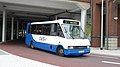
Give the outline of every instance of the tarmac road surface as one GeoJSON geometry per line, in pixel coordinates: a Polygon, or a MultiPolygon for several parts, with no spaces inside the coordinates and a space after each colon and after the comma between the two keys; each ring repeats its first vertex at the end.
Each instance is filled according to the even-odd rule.
{"type": "Polygon", "coordinates": [[[95,54],[97,55],[93,54],[89,54],[77,57],[74,56],[70,57],[62,57],[58,56],[54,53],[49,52],[38,49],[32,49],[26,46],[23,39],[18,39],[20,40],[16,40],[0,44],[0,49],[1,49],[8,52],[16,55],[19,56],[30,59],[35,60],[37,61],[46,63],[62,67],[120,67],[120,57],[108,56],[99,55],[95,54]]]}

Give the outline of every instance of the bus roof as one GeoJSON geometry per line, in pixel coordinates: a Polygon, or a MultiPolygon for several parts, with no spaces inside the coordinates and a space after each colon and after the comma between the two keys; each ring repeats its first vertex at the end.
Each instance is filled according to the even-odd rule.
{"type": "Polygon", "coordinates": [[[53,23],[58,23],[62,24],[64,20],[69,21],[74,21],[81,22],[77,20],[67,19],[59,19],[57,20],[49,21],[37,22],[31,22],[31,24],[44,24],[42,23],[46,24],[53,23]]]}

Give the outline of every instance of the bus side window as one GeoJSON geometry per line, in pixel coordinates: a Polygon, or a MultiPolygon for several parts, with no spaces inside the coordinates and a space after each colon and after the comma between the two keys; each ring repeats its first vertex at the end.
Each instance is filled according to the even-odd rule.
{"type": "Polygon", "coordinates": [[[43,35],[50,35],[50,24],[44,24],[42,28],[42,31],[43,35]]]}
{"type": "Polygon", "coordinates": [[[64,37],[62,30],[59,24],[57,26],[57,35],[61,37],[64,37]]]}
{"type": "Polygon", "coordinates": [[[35,25],[31,25],[31,29],[30,33],[33,34],[34,34],[34,31],[35,25]]]}
{"type": "Polygon", "coordinates": [[[51,24],[51,26],[50,35],[55,36],[57,35],[57,31],[56,33],[57,29],[57,24],[51,24]]]}
{"type": "Polygon", "coordinates": [[[29,25],[28,32],[28,34],[31,34],[31,25],[29,25]]]}
{"type": "Polygon", "coordinates": [[[38,24],[36,28],[38,28],[36,30],[36,34],[41,35],[42,33],[42,25],[38,24]]]}

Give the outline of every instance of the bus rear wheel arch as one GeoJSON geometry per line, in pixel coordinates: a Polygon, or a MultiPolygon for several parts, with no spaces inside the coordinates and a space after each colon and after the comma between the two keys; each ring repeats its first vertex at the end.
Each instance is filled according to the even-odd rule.
{"type": "Polygon", "coordinates": [[[63,47],[59,46],[56,51],[56,54],[63,57],[64,55],[64,51],[63,47]]]}

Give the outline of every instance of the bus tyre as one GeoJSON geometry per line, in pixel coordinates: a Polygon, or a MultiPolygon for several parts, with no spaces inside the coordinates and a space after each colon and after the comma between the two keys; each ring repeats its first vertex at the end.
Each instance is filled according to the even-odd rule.
{"type": "Polygon", "coordinates": [[[30,48],[34,49],[33,41],[32,43],[31,41],[30,48]]]}
{"type": "Polygon", "coordinates": [[[64,54],[64,49],[62,47],[58,47],[57,50],[57,55],[62,56],[63,58],[64,54]]]}

